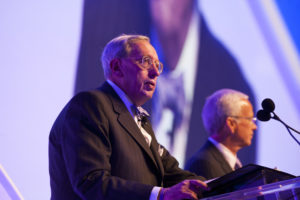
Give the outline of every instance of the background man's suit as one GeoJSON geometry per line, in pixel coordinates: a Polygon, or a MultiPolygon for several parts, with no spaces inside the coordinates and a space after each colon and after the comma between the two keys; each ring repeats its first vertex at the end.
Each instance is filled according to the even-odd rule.
{"type": "Polygon", "coordinates": [[[164,154],[160,155],[162,146],[157,143],[149,121],[146,121],[144,128],[152,137],[151,149],[147,144],[138,127],[133,118],[122,101],[106,81],[98,90],[80,93],[74,97],[66,106],[60,114],[55,123],[50,133],[49,152],[50,161],[49,166],[51,183],[52,199],[144,199],[148,199],[153,186],[161,186],[168,187],[177,183],[182,180],[190,178],[196,178],[195,174],[179,169],[176,159],[171,156],[166,149],[162,149],[164,154]]]}
{"type": "Polygon", "coordinates": [[[205,144],[189,161],[186,165],[185,169],[207,178],[208,179],[210,179],[223,176],[224,175],[233,171],[232,169],[220,151],[208,140],[205,144]]]}

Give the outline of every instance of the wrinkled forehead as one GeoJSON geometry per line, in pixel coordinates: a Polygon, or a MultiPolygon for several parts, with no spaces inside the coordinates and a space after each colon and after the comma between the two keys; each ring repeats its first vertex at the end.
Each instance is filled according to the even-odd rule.
{"type": "Polygon", "coordinates": [[[242,114],[251,115],[253,116],[253,109],[252,105],[248,99],[245,99],[241,101],[241,112],[242,114]]]}
{"type": "Polygon", "coordinates": [[[128,56],[131,57],[138,57],[149,56],[149,57],[157,59],[158,57],[156,52],[154,48],[150,43],[149,41],[145,40],[139,40],[130,43],[130,48],[128,50],[128,56]]]}

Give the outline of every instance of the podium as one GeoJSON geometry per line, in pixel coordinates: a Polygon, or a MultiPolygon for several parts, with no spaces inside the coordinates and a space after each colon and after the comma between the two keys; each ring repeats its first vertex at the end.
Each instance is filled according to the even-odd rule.
{"type": "Polygon", "coordinates": [[[206,184],[211,188],[211,190],[203,193],[204,199],[207,200],[215,200],[234,199],[273,200],[296,199],[300,200],[300,177],[295,177],[294,175],[257,165],[251,164],[246,166],[235,171],[218,178],[206,184]]]}

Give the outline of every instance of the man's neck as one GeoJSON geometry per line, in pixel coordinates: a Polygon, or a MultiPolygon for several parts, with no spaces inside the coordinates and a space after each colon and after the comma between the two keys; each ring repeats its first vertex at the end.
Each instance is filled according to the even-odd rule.
{"type": "Polygon", "coordinates": [[[240,149],[240,147],[235,145],[231,142],[230,138],[226,137],[223,137],[217,134],[213,134],[215,135],[209,136],[212,138],[219,143],[220,143],[230,150],[234,155],[237,155],[237,153],[240,149]]]}
{"type": "Polygon", "coordinates": [[[120,96],[120,92],[121,93],[126,96],[126,98],[131,101],[133,105],[134,104],[137,107],[141,106],[146,103],[147,100],[145,99],[140,99],[142,98],[139,99],[133,98],[129,95],[128,94],[126,91],[126,89],[122,86],[123,84],[116,80],[112,78],[109,78],[105,81],[109,82],[110,85],[116,90],[117,90],[118,95],[120,96]]]}

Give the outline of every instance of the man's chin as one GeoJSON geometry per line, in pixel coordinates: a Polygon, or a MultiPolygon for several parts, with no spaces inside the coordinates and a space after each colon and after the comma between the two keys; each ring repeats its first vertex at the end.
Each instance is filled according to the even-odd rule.
{"type": "Polygon", "coordinates": [[[153,93],[149,94],[151,93],[144,93],[144,95],[140,98],[139,99],[137,102],[139,105],[137,106],[141,106],[151,99],[153,95],[153,93]]]}
{"type": "Polygon", "coordinates": [[[148,91],[150,90],[146,90],[145,92],[144,90],[144,94],[145,98],[149,99],[147,100],[151,99],[154,93],[154,90],[148,91]]]}
{"type": "Polygon", "coordinates": [[[251,142],[247,142],[246,146],[250,146],[252,142],[250,141],[251,142]]]}

